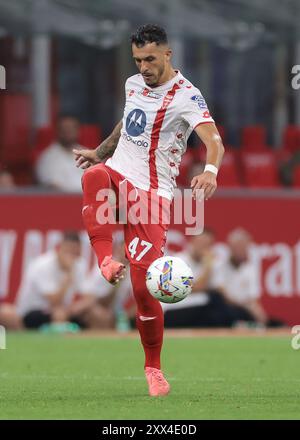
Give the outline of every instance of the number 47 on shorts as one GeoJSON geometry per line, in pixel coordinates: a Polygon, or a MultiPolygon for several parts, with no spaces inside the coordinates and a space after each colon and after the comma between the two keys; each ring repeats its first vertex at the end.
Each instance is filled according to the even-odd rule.
{"type": "Polygon", "coordinates": [[[135,259],[136,261],[140,261],[147,253],[152,248],[153,244],[144,240],[140,240],[139,237],[135,237],[130,243],[128,246],[128,250],[132,259],[135,259]],[[139,248],[142,247],[142,248],[137,255],[137,251],[138,252],[137,248],[139,248]]]}

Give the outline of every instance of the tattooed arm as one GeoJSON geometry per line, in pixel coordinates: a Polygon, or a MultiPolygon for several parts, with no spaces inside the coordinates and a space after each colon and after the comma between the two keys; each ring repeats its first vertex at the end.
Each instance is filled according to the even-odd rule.
{"type": "Polygon", "coordinates": [[[122,126],[122,120],[116,126],[108,138],[105,139],[97,148],[93,150],[87,149],[73,149],[73,152],[75,155],[76,166],[80,168],[85,169],[95,164],[102,162],[112,156],[117,146],[120,137],[120,133],[122,126]]]}

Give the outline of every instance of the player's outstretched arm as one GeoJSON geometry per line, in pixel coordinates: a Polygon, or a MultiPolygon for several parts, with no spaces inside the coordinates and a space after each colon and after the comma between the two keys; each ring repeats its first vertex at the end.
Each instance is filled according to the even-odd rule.
{"type": "Polygon", "coordinates": [[[73,152],[75,155],[76,166],[80,168],[85,169],[89,167],[98,163],[102,162],[112,156],[117,146],[120,137],[120,133],[122,126],[122,120],[116,126],[110,136],[103,141],[97,148],[93,150],[87,149],[73,149],[73,152]]]}
{"type": "Polygon", "coordinates": [[[204,196],[206,200],[212,196],[217,187],[217,172],[220,166],[225,150],[219,133],[214,123],[209,123],[207,124],[200,124],[195,129],[196,132],[205,145],[207,150],[206,163],[206,168],[203,173],[192,178],[191,187],[193,191],[193,195],[195,198],[197,189],[204,189],[204,196]]]}

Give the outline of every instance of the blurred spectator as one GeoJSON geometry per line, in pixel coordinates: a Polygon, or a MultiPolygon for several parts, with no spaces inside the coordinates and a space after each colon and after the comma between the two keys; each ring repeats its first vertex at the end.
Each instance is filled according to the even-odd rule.
{"type": "Polygon", "coordinates": [[[46,150],[41,153],[36,165],[36,175],[39,182],[44,185],[58,190],[70,192],[81,192],[81,180],[82,170],[81,170],[75,166],[72,150],[74,147],[78,148],[79,131],[80,125],[78,119],[72,116],[61,116],[58,122],[57,131],[57,140],[49,146],[46,150]]]}
{"type": "Polygon", "coordinates": [[[78,234],[74,232],[66,232],[60,245],[54,250],[48,252],[36,258],[29,266],[21,283],[17,299],[17,313],[23,320],[24,327],[29,328],[38,328],[43,324],[47,324],[51,322],[75,322],[82,327],[89,327],[91,322],[100,321],[99,325],[109,326],[110,319],[102,308],[94,305],[87,297],[78,302],[74,301],[76,294],[86,294],[86,288],[84,287],[85,277],[85,267],[84,263],[80,257],[81,249],[80,240],[78,234]]]}
{"type": "Polygon", "coordinates": [[[186,251],[176,255],[181,258],[191,267],[194,277],[194,283],[192,293],[184,301],[173,304],[162,304],[165,315],[165,327],[206,327],[217,326],[219,323],[218,317],[212,311],[210,296],[208,293],[212,286],[213,276],[217,262],[212,249],[215,239],[214,232],[206,227],[203,233],[192,238],[186,251]]]}
{"type": "Polygon", "coordinates": [[[259,300],[260,292],[256,274],[256,270],[249,258],[249,250],[252,243],[252,239],[249,233],[243,229],[239,228],[232,231],[228,236],[227,240],[230,252],[228,258],[219,267],[215,274],[214,284],[217,289],[224,297],[227,302],[231,305],[233,321],[253,321],[265,325],[267,322],[267,316],[259,300]]]}
{"type": "Polygon", "coordinates": [[[225,261],[219,261],[213,253],[214,233],[206,228],[201,235],[193,237],[186,252],[178,254],[192,269],[194,276],[194,283],[192,292],[184,301],[174,304],[162,304],[165,315],[165,327],[230,327],[241,322],[250,322],[262,325],[281,325],[279,321],[269,320],[259,300],[260,293],[255,268],[249,259],[249,250],[251,243],[251,237],[246,231],[239,229],[233,231],[228,235],[229,255],[225,261]]]}
{"type": "Polygon", "coordinates": [[[14,179],[11,173],[8,171],[4,169],[0,169],[0,190],[11,190],[15,189],[15,184],[14,179]]]}
{"type": "MultiPolygon", "coordinates": [[[[16,306],[9,304],[0,304],[0,325],[4,325],[6,328],[16,330],[24,328],[36,329],[44,324],[64,322],[68,321],[77,323],[81,328],[98,329],[111,329],[118,325],[118,318],[122,315],[123,320],[126,313],[124,309],[124,304],[131,294],[131,285],[129,271],[125,273],[125,278],[116,285],[112,285],[103,278],[97,264],[93,268],[89,274],[85,276],[85,265],[80,256],[80,242],[78,234],[73,232],[66,232],[61,243],[57,248],[38,257],[30,264],[24,276],[18,293],[16,306]]],[[[118,232],[114,236],[114,257],[126,264],[123,235],[118,232]]]]}

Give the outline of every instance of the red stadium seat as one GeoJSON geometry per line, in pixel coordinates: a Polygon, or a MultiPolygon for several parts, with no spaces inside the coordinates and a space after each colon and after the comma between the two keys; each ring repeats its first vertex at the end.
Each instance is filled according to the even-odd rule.
{"type": "Polygon", "coordinates": [[[241,143],[243,151],[256,152],[264,151],[268,151],[268,148],[266,140],[267,139],[266,128],[260,125],[256,125],[252,126],[247,126],[242,129],[242,141],[241,143]]]}
{"type": "Polygon", "coordinates": [[[288,125],[285,129],[283,134],[283,138],[282,145],[283,149],[289,152],[289,153],[293,153],[298,150],[300,150],[300,126],[292,125],[288,125]]]}
{"type": "MultiPolygon", "coordinates": [[[[221,168],[218,175],[218,185],[225,187],[241,187],[241,179],[238,166],[238,152],[232,148],[228,146],[226,146],[221,168]]],[[[203,164],[203,169],[206,161],[206,149],[203,145],[199,145],[199,148],[187,151],[187,152],[183,157],[182,161],[184,165],[183,169],[183,173],[188,176],[188,171],[187,167],[189,168],[193,165],[199,164],[203,164]]],[[[180,181],[180,183],[183,177],[180,175],[180,181]]],[[[186,183],[181,185],[186,186],[186,183]]],[[[179,178],[177,178],[177,183],[179,180],[179,178]]]]}
{"type": "Polygon", "coordinates": [[[30,142],[31,130],[32,101],[30,95],[5,92],[0,99],[0,154],[1,164],[12,173],[17,184],[30,184],[32,180],[31,175],[31,146],[30,142]]]}
{"type": "Polygon", "coordinates": [[[101,140],[101,132],[100,128],[96,125],[88,124],[84,125],[81,125],[79,143],[84,146],[88,148],[95,148],[100,144],[101,140]]]}
{"type": "Polygon", "coordinates": [[[235,152],[231,151],[225,151],[225,154],[223,158],[222,165],[218,174],[218,185],[221,187],[237,187],[241,186],[239,171],[237,164],[237,160],[235,152]]]}
{"type": "Polygon", "coordinates": [[[247,153],[243,152],[241,156],[241,160],[244,179],[245,186],[254,187],[275,187],[279,186],[279,179],[275,156],[272,152],[262,153],[247,153]]]}
{"type": "Polygon", "coordinates": [[[226,145],[226,131],[224,126],[217,124],[216,125],[216,126],[222,139],[224,145],[225,143],[226,145]]]}
{"type": "Polygon", "coordinates": [[[20,163],[24,159],[26,160],[30,155],[30,129],[31,123],[32,103],[30,95],[18,94],[4,93],[0,100],[0,137],[1,159],[4,163],[8,164],[16,162],[20,163]]]}
{"type": "Polygon", "coordinates": [[[300,188],[300,165],[299,165],[294,168],[293,177],[293,186],[296,188],[300,188]]]}
{"type": "Polygon", "coordinates": [[[45,149],[52,143],[55,138],[55,131],[53,127],[52,126],[48,126],[46,127],[42,127],[37,129],[35,139],[35,143],[34,147],[32,151],[32,158],[34,162],[36,161],[38,157],[44,149],[45,149]]]}

